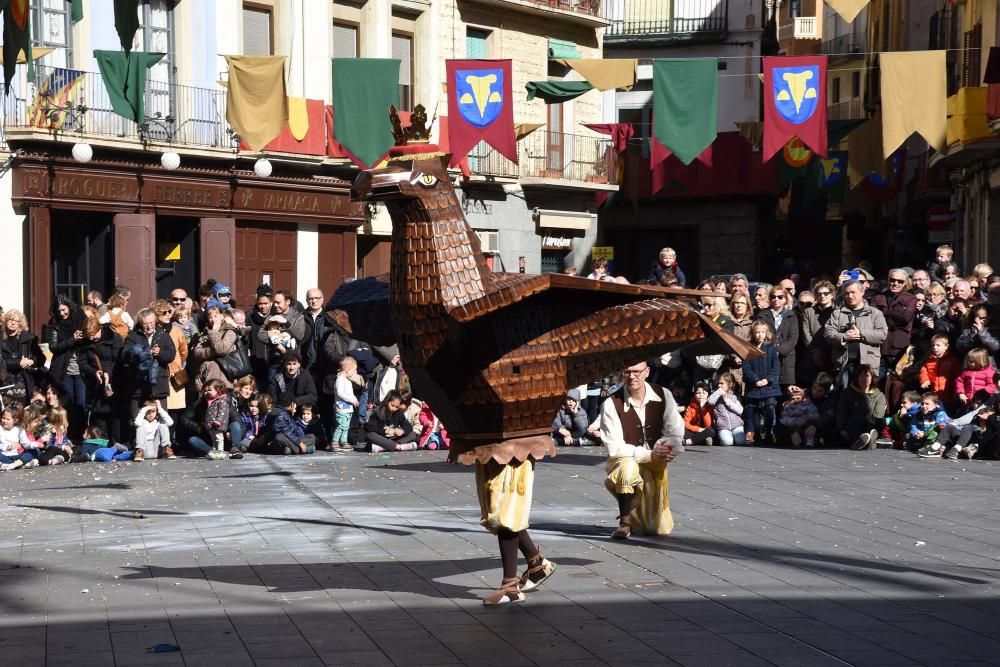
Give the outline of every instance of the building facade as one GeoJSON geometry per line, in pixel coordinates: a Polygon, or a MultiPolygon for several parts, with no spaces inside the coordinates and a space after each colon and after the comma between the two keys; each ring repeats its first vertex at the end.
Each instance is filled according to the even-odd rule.
{"type": "Polygon", "coordinates": [[[525,101],[524,84],[533,80],[573,78],[571,72],[550,62],[550,57],[600,57],[604,19],[599,4],[583,0],[538,1],[526,0],[143,0],[134,48],[166,54],[148,73],[143,124],[115,116],[92,54],[95,49],[120,50],[110,3],[87,3],[85,19],[73,25],[63,3],[31,1],[37,45],[52,50],[38,59],[35,85],[21,77],[4,100],[0,221],[6,233],[0,256],[8,278],[0,289],[0,306],[28,310],[33,329],[41,327],[56,293],[82,299],[90,289],[106,293],[121,282],[132,287],[135,306],[180,286],[190,290],[209,278],[232,283],[239,303],[250,303],[256,286],[264,282],[302,296],[310,286],[332,291],[345,279],[387,271],[389,223],[382,212],[349,202],[349,183],[359,171],[333,140],[331,57],[391,57],[400,59],[399,108],[406,111],[420,102],[436,117],[432,140],[444,142],[446,107],[445,58],[510,58],[513,62],[515,123],[540,125],[519,142],[519,165],[507,161],[482,144],[470,156],[459,195],[497,270],[562,270],[564,263],[586,255],[596,233],[595,194],[616,190],[608,140],[580,125],[601,120],[602,94],[594,91],[561,106],[525,101]],[[226,122],[226,63],[222,54],[283,55],[287,95],[307,99],[309,127],[306,139],[295,143],[281,136],[259,153],[247,151],[226,122]],[[42,92],[68,76],[76,81],[68,99],[42,92]],[[256,169],[263,156],[269,169],[256,169]]]}

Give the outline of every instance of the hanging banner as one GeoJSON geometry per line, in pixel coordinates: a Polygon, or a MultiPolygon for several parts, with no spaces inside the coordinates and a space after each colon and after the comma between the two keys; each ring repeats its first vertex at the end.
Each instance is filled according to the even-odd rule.
{"type": "Polygon", "coordinates": [[[689,58],[685,59],[653,59],[653,83],[654,117],[658,120],[653,124],[654,138],[686,165],[690,164],[714,142],[718,131],[717,113],[718,109],[718,60],[714,58],[689,58]]]}
{"type": "Polygon", "coordinates": [[[868,5],[869,0],[826,0],[826,4],[838,14],[845,22],[852,23],[857,16],[864,7],[868,5]]]}
{"type": "Polygon", "coordinates": [[[763,157],[768,160],[796,136],[807,146],[822,157],[826,157],[828,150],[827,108],[826,97],[827,56],[822,56],[780,57],[764,57],[764,89],[765,93],[763,157]]]}
{"type": "Polygon", "coordinates": [[[939,153],[944,153],[947,148],[947,97],[946,54],[944,50],[884,53],[880,54],[883,133],[883,156],[887,159],[914,133],[920,134],[927,143],[939,153]]]}
{"type": "Polygon", "coordinates": [[[513,117],[513,99],[511,91],[512,72],[510,60],[446,60],[446,71],[448,91],[449,142],[452,153],[451,166],[456,166],[478,142],[485,141],[500,153],[516,164],[518,159],[513,117]]]}

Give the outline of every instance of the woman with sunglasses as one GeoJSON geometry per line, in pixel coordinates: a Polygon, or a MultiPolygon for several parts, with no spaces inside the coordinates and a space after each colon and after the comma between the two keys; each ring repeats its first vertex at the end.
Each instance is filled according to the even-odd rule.
{"type": "Polygon", "coordinates": [[[910,344],[912,331],[916,316],[916,307],[915,298],[909,291],[911,284],[907,273],[899,268],[888,271],[888,285],[886,291],[876,295],[871,301],[871,305],[882,312],[885,317],[888,330],[881,348],[881,366],[879,370],[879,381],[884,378],[888,370],[895,368],[897,361],[910,344]]]}
{"type": "Polygon", "coordinates": [[[799,386],[810,386],[817,373],[832,370],[832,361],[830,348],[823,334],[823,328],[833,312],[836,293],[833,284],[825,279],[815,283],[812,290],[816,300],[813,306],[804,310],[801,320],[801,335],[803,342],[803,354],[797,360],[797,367],[799,378],[799,386]]]}
{"type": "Polygon", "coordinates": [[[779,383],[783,390],[788,386],[796,383],[796,348],[799,338],[799,324],[796,314],[791,310],[787,291],[779,286],[773,286],[769,293],[769,307],[761,312],[758,317],[769,325],[774,335],[773,343],[778,352],[780,363],[779,383]]]}

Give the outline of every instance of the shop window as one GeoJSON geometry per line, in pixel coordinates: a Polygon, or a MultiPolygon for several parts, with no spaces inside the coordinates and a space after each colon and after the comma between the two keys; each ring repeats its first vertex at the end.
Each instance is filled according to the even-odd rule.
{"type": "Polygon", "coordinates": [[[852,72],[851,77],[851,98],[859,98],[861,95],[861,76],[860,72],[852,72]]]}
{"type": "Polygon", "coordinates": [[[242,50],[244,55],[265,56],[273,55],[272,12],[267,9],[244,5],[242,12],[243,34],[243,46],[242,50]]]}
{"type": "Polygon", "coordinates": [[[471,28],[467,28],[466,33],[466,58],[471,59],[484,59],[488,57],[488,40],[490,36],[490,31],[471,28]]]}
{"type": "Polygon", "coordinates": [[[541,259],[541,273],[563,273],[565,265],[565,260],[568,254],[565,250],[542,250],[541,259]]]}

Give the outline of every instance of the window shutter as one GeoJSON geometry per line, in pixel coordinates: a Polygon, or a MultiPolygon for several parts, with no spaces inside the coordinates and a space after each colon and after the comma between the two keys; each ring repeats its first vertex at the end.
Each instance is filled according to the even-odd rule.
{"type": "Polygon", "coordinates": [[[399,86],[407,86],[411,85],[411,48],[412,38],[408,36],[392,35],[392,58],[400,60],[399,86]]]}
{"type": "Polygon", "coordinates": [[[331,58],[357,58],[357,28],[353,26],[340,24],[332,24],[331,39],[331,58]]]}
{"type": "Polygon", "coordinates": [[[271,13],[267,11],[248,8],[243,8],[243,55],[272,55],[271,44],[271,13]]]}
{"type": "Polygon", "coordinates": [[[489,34],[487,31],[468,29],[466,35],[466,58],[471,59],[485,59],[487,56],[487,41],[489,34]]]}

